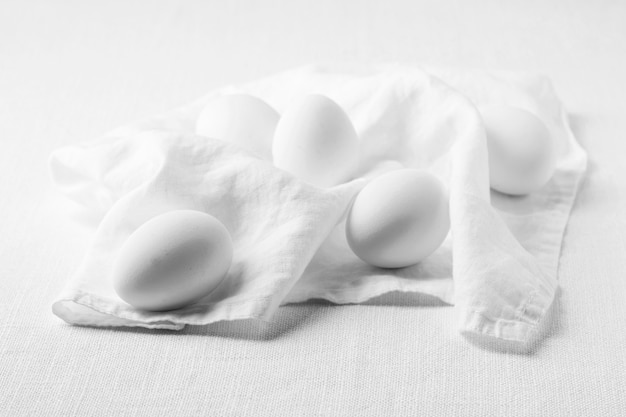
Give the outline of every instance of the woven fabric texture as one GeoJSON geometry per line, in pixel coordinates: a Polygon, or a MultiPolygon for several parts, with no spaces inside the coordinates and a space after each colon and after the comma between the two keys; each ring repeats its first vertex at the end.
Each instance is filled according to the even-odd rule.
{"type": "Polygon", "coordinates": [[[37,2],[8,0],[0,3],[0,333],[0,416],[9,416],[291,416],[618,416],[626,414],[626,332],[622,318],[626,316],[626,165],[625,116],[626,103],[625,4],[617,2],[543,1],[510,2],[437,0],[380,2],[286,1],[181,2],[177,1],[37,2]],[[498,350],[491,342],[468,341],[457,335],[453,310],[427,297],[391,294],[360,305],[342,306],[314,303],[281,307],[271,324],[244,322],[187,328],[181,332],[141,330],[107,330],[67,325],[52,314],[49,307],[86,251],[91,231],[67,220],[48,179],[47,158],[54,149],[100,135],[114,127],[182,105],[219,86],[252,80],[309,62],[338,61],[390,61],[433,63],[449,66],[526,70],[548,74],[568,111],[573,132],[589,154],[590,164],[565,232],[559,266],[559,288],[542,337],[525,353],[498,350]]]}

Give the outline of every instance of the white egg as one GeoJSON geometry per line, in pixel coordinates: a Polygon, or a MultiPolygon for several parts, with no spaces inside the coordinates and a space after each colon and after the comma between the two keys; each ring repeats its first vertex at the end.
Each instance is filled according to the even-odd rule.
{"type": "Polygon", "coordinates": [[[236,144],[254,152],[266,159],[271,160],[271,154],[273,135],[280,116],[273,108],[264,101],[256,97],[245,94],[222,95],[206,104],[197,120],[196,127],[196,134],[236,144]]]}
{"type": "Polygon", "coordinates": [[[527,111],[514,107],[493,105],[481,108],[481,112],[486,131],[489,157],[490,181],[491,188],[503,193],[513,195],[525,195],[541,188],[548,182],[554,173],[556,166],[555,147],[554,142],[547,127],[538,117],[527,111]]]}
{"type": "Polygon", "coordinates": [[[348,181],[354,175],[358,161],[358,137],[354,127],[344,110],[336,103],[327,97],[320,95],[308,95],[282,115],[275,132],[273,147],[273,155],[274,163],[278,168],[288,171],[308,183],[321,187],[330,187],[348,181]]]}
{"type": "Polygon", "coordinates": [[[392,171],[375,178],[363,188],[354,201],[346,221],[346,235],[349,246],[357,256],[370,265],[386,268],[398,268],[405,267],[418,263],[440,247],[448,233],[450,227],[448,198],[443,183],[431,174],[425,171],[413,169],[402,169],[392,171]]]}
{"type": "Polygon", "coordinates": [[[139,310],[162,311],[180,308],[193,303],[212,292],[222,282],[230,267],[233,254],[233,248],[231,238],[225,226],[215,218],[205,213],[191,210],[176,210],[155,217],[143,224],[124,242],[115,261],[112,275],[114,288],[120,298],[139,310]]]}

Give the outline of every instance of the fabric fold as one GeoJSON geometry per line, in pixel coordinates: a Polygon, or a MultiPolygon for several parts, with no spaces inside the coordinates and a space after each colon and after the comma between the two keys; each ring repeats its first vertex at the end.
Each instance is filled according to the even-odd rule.
{"type": "Polygon", "coordinates": [[[545,76],[411,67],[391,65],[344,71],[332,68],[310,67],[293,70],[244,85],[226,87],[174,111],[122,127],[89,144],[73,146],[56,151],[50,158],[51,175],[58,189],[79,206],[78,216],[92,219],[97,226],[87,255],[53,306],[53,312],[70,324],[180,329],[186,324],[208,324],[216,321],[255,318],[269,321],[279,305],[319,298],[338,303],[359,303],[391,291],[418,292],[434,296],[456,307],[460,331],[524,343],[537,328],[554,298],[561,239],[587,159],[567,126],[566,113],[545,76]],[[236,92],[259,96],[281,112],[297,97],[309,93],[324,93],[339,103],[348,113],[360,137],[360,169],[349,183],[326,189],[311,186],[240,148],[194,134],[194,121],[204,104],[216,96],[236,92]],[[123,241],[142,223],[159,214],[174,209],[193,209],[208,212],[224,223],[233,237],[236,255],[228,278],[216,291],[194,305],[179,310],[157,313],[134,310],[117,297],[110,283],[110,267],[123,241]],[[444,181],[450,193],[451,232],[441,248],[417,266],[390,271],[366,265],[351,252],[345,240],[344,219],[353,198],[372,177],[372,169],[388,160],[409,168],[426,169],[444,181]],[[544,189],[524,198],[511,198],[489,191],[486,140],[477,106],[495,103],[513,105],[533,111],[546,123],[559,146],[559,167],[553,179],[544,189]]]}

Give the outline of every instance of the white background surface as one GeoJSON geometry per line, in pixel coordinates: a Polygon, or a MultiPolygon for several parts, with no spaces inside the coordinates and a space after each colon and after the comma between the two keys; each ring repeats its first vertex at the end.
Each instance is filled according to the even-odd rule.
{"type": "Polygon", "coordinates": [[[626,415],[626,163],[626,81],[626,3],[615,1],[591,2],[414,1],[359,2],[247,1],[224,2],[142,1],[78,2],[0,1],[0,415],[453,415],[626,415]],[[46,158],[54,148],[93,138],[121,124],[181,105],[222,84],[246,81],[301,64],[336,61],[425,63],[437,65],[539,71],[548,74],[572,115],[573,129],[590,156],[590,167],[565,236],[559,274],[561,290],[543,340],[534,343],[529,354],[508,353],[468,341],[455,333],[453,309],[413,296],[388,296],[358,307],[310,304],[283,307],[272,324],[245,323],[189,328],[182,332],[92,329],[68,326],[52,315],[49,306],[80,259],[91,234],[64,217],[47,175],[46,158]]]}

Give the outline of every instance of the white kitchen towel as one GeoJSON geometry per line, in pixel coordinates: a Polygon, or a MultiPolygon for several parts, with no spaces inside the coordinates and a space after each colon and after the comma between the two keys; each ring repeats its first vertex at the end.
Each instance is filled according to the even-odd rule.
{"type": "Polygon", "coordinates": [[[557,285],[557,270],[562,237],[580,180],[586,168],[586,156],[568,127],[567,116],[548,79],[538,75],[385,65],[375,67],[343,69],[316,67],[297,69],[244,85],[225,87],[177,110],[120,128],[93,142],[57,150],[50,159],[52,178],[59,189],[78,205],[74,215],[93,220],[97,227],[86,256],[53,306],[54,313],[69,323],[98,326],[138,326],[152,328],[181,329],[186,324],[206,324],[218,321],[254,318],[268,320],[281,304],[322,298],[336,303],[358,303],[391,291],[411,291],[432,295],[457,308],[460,331],[522,342],[529,340],[552,303],[557,285]],[[352,181],[326,190],[309,185],[242,148],[194,134],[195,121],[204,104],[217,96],[237,92],[259,96],[281,112],[296,99],[307,93],[327,94],[346,110],[360,135],[360,170],[352,181]],[[193,209],[207,212],[222,221],[233,236],[235,255],[229,276],[217,290],[193,306],[166,312],[137,311],[117,297],[110,282],[111,265],[122,243],[138,227],[152,217],[173,209],[193,209]],[[427,169],[446,182],[450,196],[451,232],[440,249],[418,265],[394,271],[367,266],[349,251],[343,231],[346,213],[353,198],[386,161],[396,161],[406,167],[427,169]],[[552,180],[542,189],[526,197],[511,197],[489,191],[486,140],[477,106],[496,103],[516,106],[533,112],[545,122],[558,144],[558,169],[552,180]]]}

